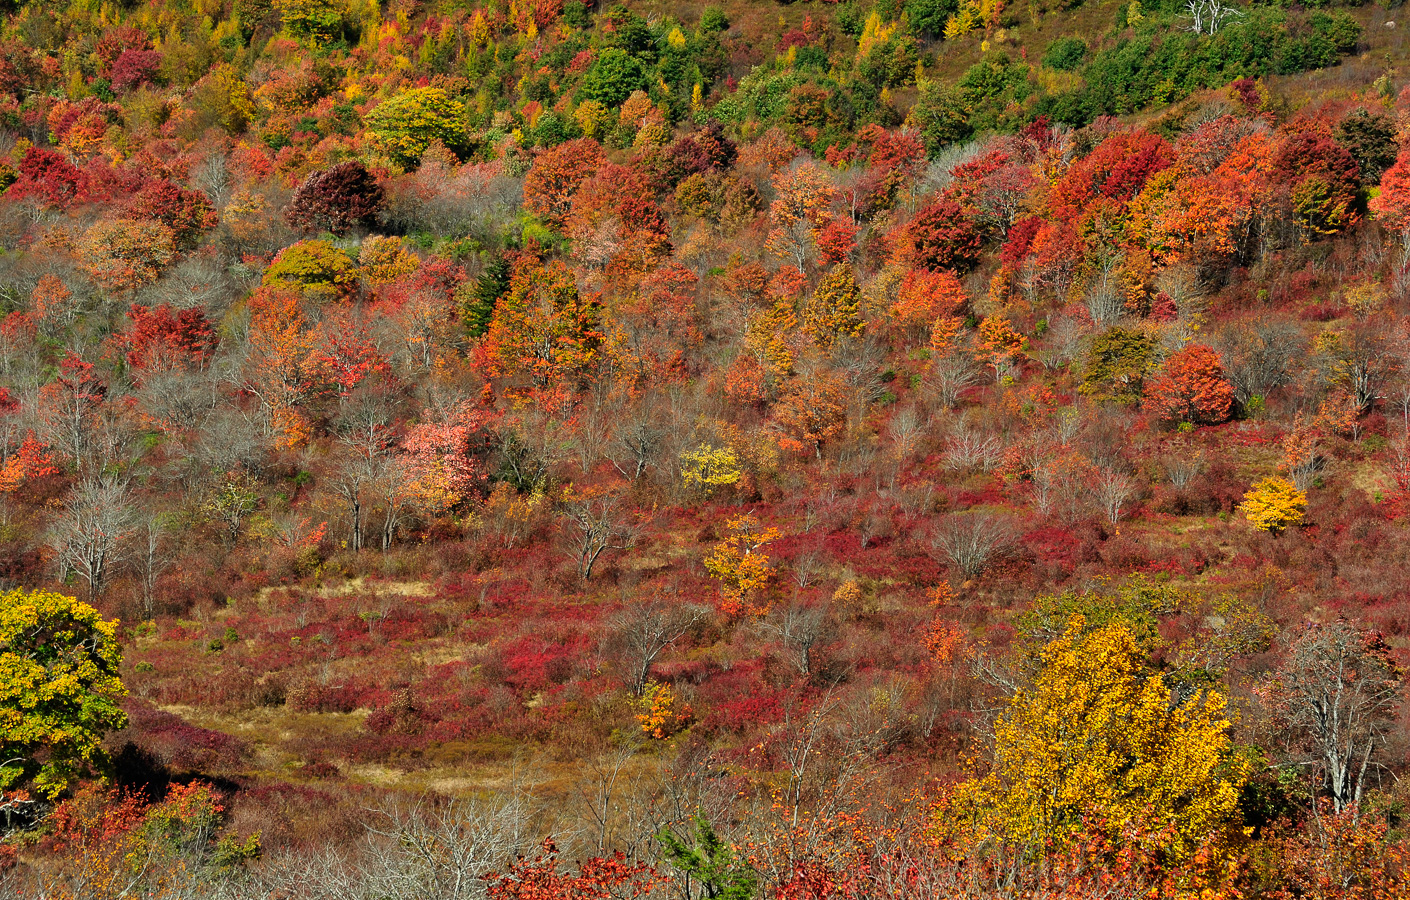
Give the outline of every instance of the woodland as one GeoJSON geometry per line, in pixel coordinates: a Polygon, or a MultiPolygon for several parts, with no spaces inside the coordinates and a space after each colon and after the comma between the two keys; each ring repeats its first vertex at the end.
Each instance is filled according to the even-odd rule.
{"type": "Polygon", "coordinates": [[[799,0],[631,0],[0,0],[0,896],[65,900],[1398,900],[1410,891],[1410,257],[1410,61],[1396,0],[799,0]]]}

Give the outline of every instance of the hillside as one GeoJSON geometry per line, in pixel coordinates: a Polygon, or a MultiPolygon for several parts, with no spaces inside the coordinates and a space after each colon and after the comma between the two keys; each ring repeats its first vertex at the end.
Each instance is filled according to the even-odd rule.
{"type": "Polygon", "coordinates": [[[1409,895],[1404,666],[1410,659],[1410,89],[1399,7],[1334,5],[953,0],[585,4],[576,0],[445,3],[308,0],[56,4],[6,2],[0,40],[0,884],[12,897],[605,898],[1388,898],[1409,895]]]}

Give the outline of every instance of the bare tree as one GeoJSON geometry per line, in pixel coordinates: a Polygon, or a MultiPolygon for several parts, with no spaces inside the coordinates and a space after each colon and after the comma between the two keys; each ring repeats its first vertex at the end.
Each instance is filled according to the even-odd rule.
{"type": "Polygon", "coordinates": [[[776,635],[788,651],[793,654],[794,664],[800,674],[806,676],[814,674],[814,649],[825,642],[833,633],[828,608],[824,605],[794,602],[785,607],[775,609],[769,617],[759,623],[761,628],[776,635]]]}
{"type": "Polygon", "coordinates": [[[608,646],[620,662],[622,679],[638,697],[643,693],[652,665],[661,654],[706,617],[705,608],[692,605],[681,605],[668,598],[653,597],[629,605],[612,618],[609,628],[608,646]]]}
{"type": "Polygon", "coordinates": [[[170,567],[171,561],[166,539],[167,527],[164,516],[159,515],[147,515],[139,530],[137,546],[137,562],[142,588],[143,612],[149,619],[155,613],[155,593],[158,579],[170,567]]]}
{"type": "Polygon", "coordinates": [[[613,446],[618,452],[612,455],[613,466],[624,476],[636,482],[655,464],[660,452],[664,436],[662,429],[644,415],[626,423],[616,432],[613,446]]]}
{"type": "Polygon", "coordinates": [[[958,404],[959,396],[964,389],[976,383],[979,378],[979,373],[969,356],[959,352],[949,352],[932,360],[927,379],[936,391],[936,398],[943,409],[952,409],[958,404]]]}
{"type": "Polygon", "coordinates": [[[582,495],[569,495],[565,500],[563,507],[570,532],[574,535],[573,552],[576,557],[579,574],[584,581],[590,580],[596,562],[602,553],[610,549],[627,549],[635,543],[637,528],[627,521],[620,507],[620,498],[614,495],[591,493],[582,495]]]}
{"type": "Polygon", "coordinates": [[[1136,494],[1136,483],[1133,478],[1114,468],[1100,466],[1096,471],[1092,487],[1093,495],[1102,511],[1112,525],[1117,525],[1127,504],[1136,494]]]}
{"type": "Polygon", "coordinates": [[[1336,811],[1358,813],[1369,767],[1394,728],[1402,696],[1402,677],[1381,635],[1361,630],[1345,621],[1326,624],[1308,624],[1294,641],[1285,662],[1273,680],[1273,695],[1291,726],[1305,730],[1336,811]]]}
{"type": "Polygon", "coordinates": [[[1164,461],[1166,475],[1172,486],[1180,490],[1187,489],[1204,469],[1204,456],[1202,452],[1198,451],[1190,454],[1172,455],[1164,461]]]}
{"type": "Polygon", "coordinates": [[[383,462],[394,446],[393,411],[390,405],[371,397],[356,399],[347,406],[337,422],[339,455],[333,467],[332,488],[346,501],[350,518],[349,546],[355,553],[364,547],[363,527],[365,494],[372,490],[384,472],[383,462]]]}
{"type": "Polygon", "coordinates": [[[1244,11],[1225,0],[1187,0],[1186,7],[1190,21],[1190,30],[1197,34],[1213,35],[1224,25],[1235,19],[1242,17],[1244,11]]]}
{"type": "Polygon", "coordinates": [[[49,542],[64,572],[75,572],[87,582],[89,602],[97,600],[113,570],[123,561],[130,550],[127,542],[137,527],[128,484],[112,476],[104,475],[84,479],[73,491],[65,510],[55,522],[50,532],[49,542]]]}
{"type": "Polygon", "coordinates": [[[484,875],[507,864],[517,852],[527,849],[530,812],[523,795],[514,789],[496,793],[494,800],[422,800],[410,809],[381,812],[381,823],[369,826],[371,839],[361,871],[367,897],[384,897],[405,900],[425,897],[440,900],[481,900],[487,895],[484,875]]]}
{"type": "Polygon", "coordinates": [[[945,557],[965,579],[974,578],[986,568],[990,561],[1006,552],[1015,540],[1012,527],[1006,520],[985,511],[951,514],[937,528],[932,541],[932,548],[945,557]]]}

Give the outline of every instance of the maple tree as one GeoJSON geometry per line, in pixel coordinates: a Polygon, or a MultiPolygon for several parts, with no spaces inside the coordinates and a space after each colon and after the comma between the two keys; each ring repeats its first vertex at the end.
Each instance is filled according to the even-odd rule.
{"type": "Polygon", "coordinates": [[[155,280],[176,257],[175,235],[171,228],[158,222],[141,222],[120,219],[96,223],[85,233],[82,242],[85,268],[91,277],[106,289],[120,293],[130,293],[155,280]]]}
{"type": "Polygon", "coordinates": [[[579,185],[606,162],[599,144],[589,137],[567,142],[537,155],[524,180],[524,204],[528,210],[545,221],[561,227],[573,205],[573,196],[579,185]]]}
{"type": "Polygon", "coordinates": [[[347,161],[323,171],[313,173],[299,185],[284,212],[286,220],[294,227],[306,231],[325,231],[340,235],[355,227],[372,224],[383,206],[384,192],[382,187],[360,161],[347,161]]]}
{"type": "Polygon", "coordinates": [[[1152,412],[1169,421],[1208,425],[1217,424],[1226,420],[1233,409],[1234,389],[1224,376],[1222,364],[1216,352],[1204,345],[1192,344],[1169,356],[1158,373],[1144,384],[1144,403],[1152,412]]]}

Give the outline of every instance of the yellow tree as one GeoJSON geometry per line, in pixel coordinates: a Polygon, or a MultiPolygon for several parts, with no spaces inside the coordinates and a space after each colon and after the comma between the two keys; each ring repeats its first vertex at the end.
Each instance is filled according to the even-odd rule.
{"type": "Polygon", "coordinates": [[[1306,494],[1284,478],[1276,477],[1267,478],[1251,487],[1239,509],[1255,528],[1275,534],[1302,522],[1307,504],[1306,494]]]}
{"type": "Polygon", "coordinates": [[[833,267],[822,279],[803,310],[802,325],[805,332],[820,346],[829,347],[840,337],[854,337],[860,335],[865,325],[861,317],[861,293],[851,267],[844,262],[833,267]]]}
{"type": "Polygon", "coordinates": [[[1208,688],[1171,707],[1172,687],[1160,673],[1150,670],[1136,634],[1121,620],[1088,631],[1083,617],[1073,617],[1064,633],[1041,650],[1039,671],[1029,686],[1017,691],[996,723],[992,771],[959,787],[957,806],[972,821],[981,837],[1008,843],[1017,849],[1040,852],[1048,842],[1061,843],[1082,831],[1085,818],[1103,822],[1114,834],[1136,832],[1172,859],[1186,858],[1206,841],[1237,825],[1237,799],[1247,776],[1246,767],[1231,758],[1225,696],[1208,688]]]}
{"type": "Polygon", "coordinates": [[[703,561],[709,574],[722,582],[724,598],[720,608],[726,615],[733,617],[746,614],[762,616],[768,612],[767,587],[774,573],[772,562],[762,548],[781,537],[778,528],[764,528],[755,517],[746,514],[732,519],[728,523],[729,535],[712,549],[712,553],[703,561]]]}

